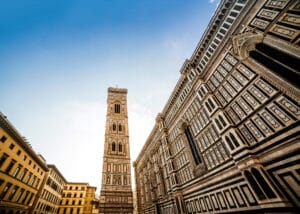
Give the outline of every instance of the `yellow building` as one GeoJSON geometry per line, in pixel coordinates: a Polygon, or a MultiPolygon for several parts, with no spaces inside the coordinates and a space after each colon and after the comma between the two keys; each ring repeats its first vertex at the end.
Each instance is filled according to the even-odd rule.
{"type": "Polygon", "coordinates": [[[88,183],[72,182],[68,182],[65,186],[63,192],[63,194],[60,207],[58,212],[56,213],[61,214],[73,214],[92,213],[98,213],[98,210],[96,210],[96,206],[95,195],[96,187],[91,187],[88,183]],[[87,210],[91,210],[91,209],[95,211],[94,212],[90,212],[87,210]]]}
{"type": "Polygon", "coordinates": [[[85,201],[83,213],[86,214],[98,214],[98,206],[99,200],[96,199],[96,194],[95,196],[96,188],[97,187],[88,186],[87,188],[85,201]]]}
{"type": "Polygon", "coordinates": [[[47,170],[47,166],[43,162],[33,150],[26,140],[20,134],[2,113],[0,113],[0,214],[11,213],[20,213],[24,214],[29,213],[39,189],[41,187],[43,179],[47,170]]]}
{"type": "Polygon", "coordinates": [[[60,203],[62,198],[62,195],[64,187],[67,182],[66,180],[60,172],[56,167],[55,165],[49,164],[47,166],[49,170],[46,174],[42,185],[39,192],[39,197],[36,198],[34,205],[33,213],[36,214],[56,214],[59,208],[60,203]]]}

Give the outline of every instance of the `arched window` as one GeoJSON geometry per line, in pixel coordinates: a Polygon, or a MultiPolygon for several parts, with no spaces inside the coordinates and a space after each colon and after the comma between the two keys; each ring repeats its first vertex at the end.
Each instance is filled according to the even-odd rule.
{"type": "Polygon", "coordinates": [[[215,106],[211,99],[208,99],[208,101],[212,109],[216,108],[215,107],[215,106]]]}
{"type": "Polygon", "coordinates": [[[248,181],[253,190],[259,199],[262,200],[266,199],[266,197],[264,193],[250,172],[246,170],[244,173],[246,178],[248,181]]]}
{"type": "Polygon", "coordinates": [[[122,152],[122,144],[120,142],[119,147],[119,152],[122,152]]]}
{"type": "Polygon", "coordinates": [[[235,136],[231,133],[229,133],[229,135],[233,142],[236,147],[240,146],[239,145],[239,144],[235,136]]]}
{"type": "Polygon", "coordinates": [[[120,104],[115,104],[114,109],[115,107],[114,111],[115,109],[115,113],[120,113],[120,104]]]}
{"type": "Polygon", "coordinates": [[[260,186],[261,186],[268,198],[276,198],[276,196],[273,190],[272,189],[261,174],[256,168],[251,168],[251,171],[254,176],[258,182],[260,186]]]}
{"type": "Polygon", "coordinates": [[[205,103],[206,107],[207,107],[209,112],[213,111],[212,110],[208,103],[206,101],[205,103]]]}
{"type": "Polygon", "coordinates": [[[232,151],[234,148],[234,147],[232,143],[229,138],[230,137],[225,136],[225,140],[226,142],[229,146],[232,151]]]}
{"type": "Polygon", "coordinates": [[[186,127],[184,130],[186,136],[193,155],[196,165],[200,164],[201,163],[202,163],[199,152],[198,151],[197,146],[195,142],[191,132],[189,128],[190,127],[186,127]]]}
{"type": "Polygon", "coordinates": [[[217,125],[217,126],[219,129],[220,131],[222,128],[222,127],[219,121],[220,120],[215,119],[215,121],[217,125]]]}
{"type": "Polygon", "coordinates": [[[116,150],[115,146],[116,148],[115,142],[113,142],[112,145],[112,151],[115,151],[116,150]]]}
{"type": "Polygon", "coordinates": [[[122,131],[122,126],[123,125],[119,124],[119,131],[122,131]]]}
{"type": "Polygon", "coordinates": [[[116,124],[113,124],[113,131],[116,131],[116,124]]]}
{"type": "Polygon", "coordinates": [[[300,59],[295,56],[291,55],[263,43],[260,43],[256,45],[256,49],[249,52],[249,56],[254,59],[261,64],[271,70],[275,73],[297,86],[298,86],[300,81],[299,60],[300,59]]]}
{"type": "Polygon", "coordinates": [[[221,122],[224,128],[226,125],[226,123],[223,117],[224,116],[219,115],[218,117],[221,122]]]}

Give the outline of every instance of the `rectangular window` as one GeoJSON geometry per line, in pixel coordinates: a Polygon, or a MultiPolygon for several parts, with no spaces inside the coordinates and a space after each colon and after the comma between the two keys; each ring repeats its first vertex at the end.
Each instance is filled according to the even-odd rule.
{"type": "Polygon", "coordinates": [[[17,177],[17,176],[20,171],[22,167],[20,164],[15,170],[14,174],[13,172],[13,177],[17,177]]]}
{"type": "Polygon", "coordinates": [[[23,180],[28,170],[25,168],[22,173],[19,179],[21,182],[23,180]]]}
{"type": "Polygon", "coordinates": [[[226,30],[227,29],[230,27],[227,23],[224,23],[223,26],[226,30]]]}
{"type": "Polygon", "coordinates": [[[4,199],[4,198],[12,185],[11,183],[7,183],[2,192],[0,195],[0,200],[4,199]]]}
{"type": "Polygon", "coordinates": [[[230,23],[231,25],[234,21],[234,19],[228,17],[226,20],[226,22],[230,23]]]}
{"type": "Polygon", "coordinates": [[[24,204],[25,204],[26,201],[30,192],[28,191],[26,191],[25,197],[23,199],[21,203],[24,204]]]}
{"type": "Polygon", "coordinates": [[[218,39],[222,40],[223,36],[222,35],[218,33],[216,36],[218,39]]]}
{"type": "Polygon", "coordinates": [[[10,163],[6,169],[5,171],[8,175],[9,173],[13,167],[16,162],[16,161],[12,159],[10,163]]]}
{"type": "Polygon", "coordinates": [[[12,151],[15,146],[14,144],[10,144],[9,148],[10,148],[12,151]]]}
{"type": "Polygon", "coordinates": [[[4,163],[9,156],[5,153],[1,156],[0,161],[0,169],[4,163]]]}
{"type": "Polygon", "coordinates": [[[37,179],[37,181],[34,187],[37,188],[40,182],[40,179],[37,179]]]}
{"type": "Polygon", "coordinates": [[[243,7],[239,5],[237,5],[232,9],[239,11],[241,11],[243,7]]]}
{"type": "Polygon", "coordinates": [[[224,35],[226,34],[226,29],[222,28],[221,28],[219,32],[224,35]]]}
{"type": "Polygon", "coordinates": [[[10,202],[12,200],[16,193],[19,188],[18,186],[15,186],[12,190],[8,199],[10,202]]]}
{"type": "Polygon", "coordinates": [[[25,181],[23,182],[28,183],[29,183],[30,179],[32,175],[32,173],[30,172],[27,177],[25,181]]]}
{"type": "Polygon", "coordinates": [[[24,191],[24,189],[22,188],[17,196],[16,201],[17,203],[19,201],[22,196],[22,195],[24,191]]]}
{"type": "Polygon", "coordinates": [[[115,106],[115,113],[120,113],[120,104],[115,104],[114,108],[115,106]]]}
{"type": "Polygon", "coordinates": [[[31,193],[29,200],[27,201],[27,205],[29,205],[34,196],[34,193],[31,193]]]}
{"type": "Polygon", "coordinates": [[[231,12],[229,16],[234,17],[235,17],[239,14],[235,12],[231,12]]]}
{"type": "Polygon", "coordinates": [[[7,137],[3,135],[0,140],[3,144],[7,139],[7,137]]]}
{"type": "Polygon", "coordinates": [[[191,132],[189,128],[190,127],[186,127],[184,131],[191,149],[192,153],[193,156],[196,164],[197,165],[201,163],[202,163],[199,152],[198,151],[197,146],[195,142],[191,132]]]}

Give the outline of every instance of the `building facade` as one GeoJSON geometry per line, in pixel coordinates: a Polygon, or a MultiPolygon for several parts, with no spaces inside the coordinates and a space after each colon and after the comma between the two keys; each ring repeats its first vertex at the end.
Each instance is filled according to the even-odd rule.
{"type": "Polygon", "coordinates": [[[55,165],[49,164],[47,164],[48,170],[46,173],[43,183],[39,191],[39,193],[35,200],[34,205],[33,212],[31,213],[38,214],[57,214],[62,199],[63,189],[67,182],[66,180],[60,172],[55,165]]]}
{"type": "Polygon", "coordinates": [[[109,88],[108,91],[106,125],[105,132],[104,155],[103,159],[102,180],[100,197],[99,210],[100,213],[133,213],[133,199],[131,183],[130,151],[128,125],[127,102],[127,89],[115,88],[109,88]]]}
{"type": "Polygon", "coordinates": [[[48,170],[46,165],[33,150],[30,145],[14,127],[2,113],[0,113],[0,213],[20,213],[25,214],[30,213],[36,196],[37,196],[38,191],[41,187],[44,176],[48,170]]]}
{"type": "Polygon", "coordinates": [[[222,0],[190,59],[183,64],[180,77],[162,112],[158,115],[153,129],[134,164],[137,195],[138,213],[231,213],[235,212],[256,213],[282,211],[292,213],[299,209],[300,203],[300,126],[300,88],[300,78],[299,65],[300,53],[299,44],[300,2],[296,0],[266,0],[258,1],[236,0],[222,0]]]}
{"type": "Polygon", "coordinates": [[[99,202],[98,198],[97,198],[95,193],[97,188],[96,187],[88,186],[87,188],[85,202],[84,207],[83,214],[98,214],[99,212],[98,208],[99,204],[99,202]]]}
{"type": "Polygon", "coordinates": [[[62,198],[59,209],[58,214],[80,214],[84,213],[84,208],[86,196],[87,189],[89,185],[87,184],[89,183],[71,182],[67,182],[65,186],[64,187],[62,198]]]}

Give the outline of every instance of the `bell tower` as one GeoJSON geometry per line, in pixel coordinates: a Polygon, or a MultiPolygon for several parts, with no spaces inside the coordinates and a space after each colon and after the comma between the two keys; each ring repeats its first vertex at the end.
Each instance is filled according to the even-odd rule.
{"type": "Polygon", "coordinates": [[[119,88],[112,88],[108,88],[107,107],[105,134],[104,151],[102,175],[102,182],[100,196],[99,213],[133,213],[133,203],[131,181],[130,152],[129,139],[127,105],[127,89],[119,88]]]}

